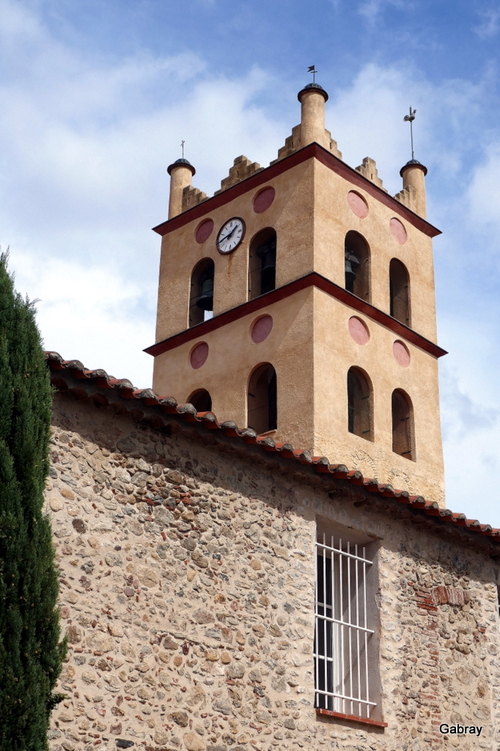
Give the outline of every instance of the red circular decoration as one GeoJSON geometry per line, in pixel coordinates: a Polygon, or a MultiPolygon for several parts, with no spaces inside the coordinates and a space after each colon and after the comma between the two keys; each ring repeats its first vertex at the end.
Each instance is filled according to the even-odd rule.
{"type": "Polygon", "coordinates": [[[269,315],[264,315],[253,322],[251,329],[251,338],[254,343],[259,343],[263,341],[267,338],[271,331],[273,327],[273,318],[269,315]]]}
{"type": "Polygon", "coordinates": [[[393,217],[390,221],[390,229],[391,233],[396,240],[400,244],[404,244],[407,240],[407,233],[405,227],[399,219],[393,217]]]}
{"type": "Polygon", "coordinates": [[[408,349],[404,343],[398,340],[393,343],[393,353],[396,360],[401,367],[405,368],[410,365],[410,354],[408,349]]]}
{"type": "Polygon", "coordinates": [[[214,223],[212,219],[207,219],[202,222],[198,226],[195,231],[195,238],[197,242],[201,244],[205,242],[210,236],[212,232],[214,227],[214,223]]]}
{"type": "Polygon", "coordinates": [[[350,191],[347,195],[347,201],[349,206],[355,215],[360,218],[365,218],[368,214],[369,210],[368,205],[365,199],[358,193],[354,191],[350,191]]]}
{"type": "Polygon", "coordinates": [[[190,356],[190,364],[193,369],[199,369],[206,362],[209,352],[209,347],[207,343],[201,342],[196,345],[191,351],[190,356]]]}
{"type": "Polygon", "coordinates": [[[369,331],[365,323],[359,318],[353,315],[348,321],[349,331],[351,336],[355,342],[361,345],[365,345],[369,340],[370,336],[369,331]]]}
{"type": "Polygon", "coordinates": [[[272,186],[268,186],[260,191],[255,197],[253,201],[253,208],[256,213],[262,213],[268,209],[272,204],[274,200],[275,196],[275,190],[272,186]]]}

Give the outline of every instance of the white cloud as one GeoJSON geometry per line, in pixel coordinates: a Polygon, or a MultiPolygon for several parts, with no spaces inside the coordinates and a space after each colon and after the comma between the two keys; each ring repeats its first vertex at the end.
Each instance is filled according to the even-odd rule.
{"type": "Polygon", "coordinates": [[[493,8],[486,9],[477,11],[479,16],[481,17],[481,22],[472,29],[481,39],[487,39],[496,35],[500,28],[500,10],[493,8]]]}
{"type": "Polygon", "coordinates": [[[365,0],[360,4],[358,12],[368,23],[370,26],[374,26],[386,8],[390,7],[400,9],[408,10],[411,8],[411,4],[402,0],[365,0]]]}
{"type": "Polygon", "coordinates": [[[432,171],[443,171],[448,176],[460,170],[465,150],[470,145],[463,141],[463,134],[477,119],[486,84],[482,81],[475,85],[462,80],[448,80],[438,85],[432,83],[410,67],[401,66],[388,68],[369,63],[361,69],[356,79],[348,88],[337,90],[327,106],[329,126],[347,162],[356,167],[366,155],[376,159],[380,174],[389,192],[394,193],[401,189],[399,170],[411,156],[409,126],[403,119],[410,105],[418,110],[414,126],[415,155],[432,171]],[[463,143],[456,148],[459,138],[463,143]]]}
{"type": "MultiPolygon", "coordinates": [[[[0,95],[9,105],[0,109],[0,244],[11,247],[11,268],[16,271],[18,290],[40,300],[38,318],[47,348],[58,350],[66,359],[78,358],[89,368],[102,367],[118,377],[127,377],[140,387],[150,386],[152,359],[141,351],[153,342],[160,239],[148,229],[166,219],[168,184],[165,167],[180,156],[180,140],[186,140],[186,156],[198,170],[193,184],[209,193],[217,189],[236,156],[242,153],[266,167],[300,116],[295,96],[286,115],[275,110],[271,114],[255,103],[260,93],[277,85],[270,75],[258,67],[232,79],[211,75],[200,55],[135,56],[120,60],[91,59],[57,42],[35,14],[8,0],[0,0],[0,56],[9,75],[0,85],[0,95]]],[[[500,362],[486,353],[500,351],[498,335],[485,308],[472,312],[472,304],[484,297],[484,288],[469,270],[475,259],[470,237],[482,237],[481,259],[493,252],[483,244],[489,228],[498,221],[495,208],[500,202],[496,177],[500,169],[500,138],[493,133],[484,138],[483,119],[489,81],[446,80],[436,85],[405,65],[390,68],[369,64],[362,67],[352,84],[330,92],[326,123],[348,163],[355,167],[366,154],[376,159],[382,179],[391,194],[401,189],[399,169],[410,157],[408,125],[402,121],[410,105],[418,109],[415,125],[416,156],[429,167],[430,220],[441,217],[448,226],[448,239],[438,245],[446,300],[466,299],[468,319],[441,324],[442,344],[452,351],[444,371],[442,394],[448,464],[448,503],[452,508],[475,507],[473,473],[460,484],[467,461],[472,459],[482,472],[497,476],[498,402],[494,393],[500,362]],[[467,189],[466,160],[483,148],[483,157],[467,189]],[[457,382],[446,373],[461,373],[457,382]]],[[[484,521],[494,521],[493,487],[486,484],[490,506],[477,515],[484,521]]],[[[365,3],[366,17],[375,19],[387,2],[365,3]]],[[[337,78],[324,67],[322,83],[337,78]]],[[[494,285],[496,277],[487,269],[488,282],[494,285]]]]}
{"type": "Polygon", "coordinates": [[[115,265],[104,260],[97,265],[93,265],[53,258],[46,259],[35,254],[26,252],[11,255],[9,269],[15,273],[15,286],[18,291],[34,289],[37,295],[37,320],[46,349],[60,352],[65,359],[79,359],[89,369],[102,368],[112,375],[129,379],[139,387],[149,387],[151,382],[152,358],[141,351],[155,339],[152,326],[154,302],[144,288],[135,283],[115,265]]]}
{"type": "Polygon", "coordinates": [[[192,53],[154,58],[146,55],[112,62],[89,58],[58,43],[33,13],[7,0],[0,0],[0,36],[4,43],[0,56],[12,74],[0,83],[0,96],[10,104],[0,110],[0,150],[3,166],[0,182],[0,245],[11,248],[11,267],[15,272],[18,291],[39,300],[38,319],[46,347],[60,352],[65,359],[78,358],[89,368],[101,367],[145,387],[151,384],[152,359],[141,351],[153,342],[160,238],[149,229],[166,218],[168,195],[167,165],[180,156],[180,140],[186,140],[187,155],[197,168],[196,183],[208,193],[218,188],[234,159],[243,149],[253,158],[272,159],[279,145],[278,127],[251,101],[269,79],[257,67],[241,79],[207,78],[203,59],[192,53]]]}
{"type": "Polygon", "coordinates": [[[500,140],[489,144],[485,144],[484,149],[485,151],[483,161],[475,167],[467,192],[470,208],[470,219],[473,224],[481,226],[490,233],[495,230],[495,235],[491,236],[484,255],[488,255],[493,250],[500,254],[500,243],[494,239],[500,229],[500,185],[499,181],[500,167],[500,140]]]}

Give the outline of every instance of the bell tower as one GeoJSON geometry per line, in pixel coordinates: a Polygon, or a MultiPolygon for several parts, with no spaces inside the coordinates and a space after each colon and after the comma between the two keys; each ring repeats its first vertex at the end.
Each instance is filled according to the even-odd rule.
{"type": "Polygon", "coordinates": [[[171,188],[168,220],[154,228],[162,237],[156,336],[156,343],[146,350],[155,357],[153,389],[160,395],[175,397],[180,402],[190,402],[201,412],[213,410],[219,421],[234,421],[239,428],[251,427],[257,434],[328,459],[370,477],[442,504],[445,500],[438,392],[437,358],[446,353],[436,343],[432,239],[440,232],[425,219],[425,167],[413,159],[402,168],[403,188],[394,198],[385,191],[374,161],[367,157],[356,170],[345,164],[323,121],[327,94],[316,82],[300,90],[301,121],[266,169],[240,155],[212,198],[191,185],[194,168],[184,158],[170,165],[171,188]]]}

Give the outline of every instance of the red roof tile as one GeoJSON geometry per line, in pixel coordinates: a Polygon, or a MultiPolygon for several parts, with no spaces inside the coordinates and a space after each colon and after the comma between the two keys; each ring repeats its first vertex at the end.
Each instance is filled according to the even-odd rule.
{"type": "Polygon", "coordinates": [[[307,450],[293,448],[292,444],[276,442],[269,435],[258,436],[251,428],[241,429],[232,421],[218,422],[214,412],[197,412],[192,404],[180,404],[172,397],[160,397],[151,389],[136,389],[128,379],[117,379],[109,375],[103,369],[89,370],[78,360],[65,361],[57,352],[45,352],[46,360],[51,372],[51,379],[55,388],[62,391],[68,388],[64,376],[68,374],[94,388],[95,392],[105,396],[106,392],[113,391],[125,400],[135,400],[146,407],[154,407],[161,413],[179,415],[184,421],[202,426],[207,429],[220,431],[228,437],[241,440],[242,444],[258,446],[262,451],[278,453],[282,457],[293,462],[310,465],[318,474],[330,474],[337,479],[343,479],[354,485],[363,487],[367,491],[383,498],[391,499],[416,509],[420,509],[432,520],[441,520],[453,527],[464,527],[473,532],[500,542],[500,529],[469,519],[463,514],[440,508],[436,502],[426,500],[421,496],[410,495],[407,491],[395,489],[390,485],[381,483],[372,478],[365,478],[358,470],[350,470],[343,464],[331,464],[327,458],[314,456],[307,450]]]}

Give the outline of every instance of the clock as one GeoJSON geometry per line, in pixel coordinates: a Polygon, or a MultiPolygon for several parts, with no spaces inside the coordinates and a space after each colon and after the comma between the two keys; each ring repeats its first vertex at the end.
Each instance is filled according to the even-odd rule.
{"type": "Polygon", "coordinates": [[[218,250],[223,254],[227,254],[232,252],[238,247],[242,240],[245,232],[245,225],[243,220],[238,217],[233,217],[225,222],[218,233],[216,243],[218,250]]]}

